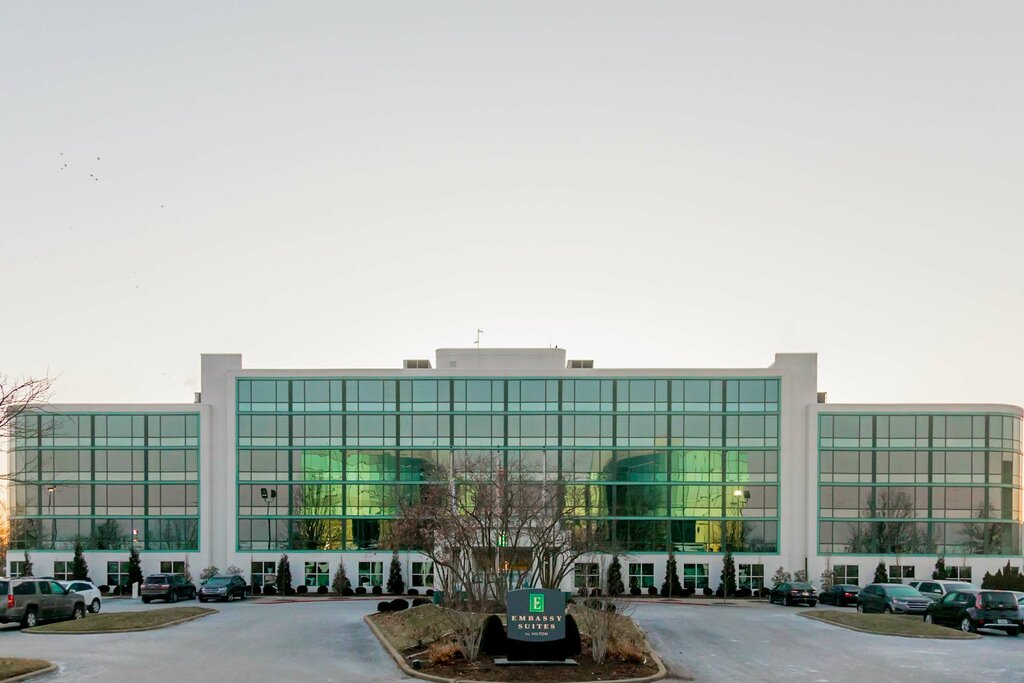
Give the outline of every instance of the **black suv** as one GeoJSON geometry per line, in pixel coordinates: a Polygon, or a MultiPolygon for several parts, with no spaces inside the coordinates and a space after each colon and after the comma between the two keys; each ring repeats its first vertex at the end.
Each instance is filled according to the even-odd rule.
{"type": "Polygon", "coordinates": [[[183,574],[155,574],[146,577],[141,589],[142,601],[147,604],[154,599],[163,599],[171,603],[176,602],[180,599],[185,600],[195,599],[197,594],[196,588],[191,582],[187,581],[183,574]]]}
{"type": "Polygon", "coordinates": [[[800,602],[805,602],[811,607],[815,606],[817,599],[816,591],[809,583],[801,582],[785,582],[777,585],[772,589],[769,598],[771,603],[779,602],[788,606],[796,604],[800,602]]]}
{"type": "Polygon", "coordinates": [[[236,575],[230,576],[214,576],[206,581],[199,590],[199,602],[205,602],[209,600],[222,600],[229,602],[236,599],[245,600],[250,590],[243,578],[236,575]]]}
{"type": "Polygon", "coordinates": [[[956,626],[965,632],[974,632],[979,628],[984,628],[1001,630],[1011,636],[1018,636],[1024,627],[1016,598],[1011,591],[983,590],[950,592],[940,600],[929,605],[924,616],[924,622],[956,626]]]}

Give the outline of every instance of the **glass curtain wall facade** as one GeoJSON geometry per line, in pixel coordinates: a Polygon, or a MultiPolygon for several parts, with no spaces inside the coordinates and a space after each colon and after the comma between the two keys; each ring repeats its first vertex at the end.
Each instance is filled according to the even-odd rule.
{"type": "Polygon", "coordinates": [[[535,481],[559,479],[567,483],[572,516],[595,523],[610,546],[629,553],[664,552],[708,553],[722,551],[772,553],[779,547],[779,378],[493,378],[374,379],[337,377],[292,379],[247,377],[236,379],[237,550],[378,550],[402,501],[417,499],[420,485],[434,481],[435,473],[483,467],[535,481]]]}
{"type": "Polygon", "coordinates": [[[919,414],[901,413],[877,414],[823,413],[819,415],[819,551],[823,554],[858,554],[974,556],[1020,556],[1021,490],[1021,417],[1007,414],[919,414]]]}
{"type": "Polygon", "coordinates": [[[199,550],[199,415],[191,413],[146,413],[73,413],[20,415],[16,420],[12,451],[9,455],[11,518],[11,550],[72,550],[77,540],[88,550],[199,550]]]}

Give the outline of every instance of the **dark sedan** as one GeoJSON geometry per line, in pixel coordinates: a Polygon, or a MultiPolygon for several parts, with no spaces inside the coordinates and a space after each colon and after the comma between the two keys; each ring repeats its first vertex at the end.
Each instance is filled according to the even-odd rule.
{"type": "Polygon", "coordinates": [[[788,606],[800,603],[806,603],[811,607],[815,606],[817,599],[817,595],[815,590],[810,584],[802,582],[785,582],[775,586],[771,591],[769,598],[771,603],[779,602],[788,606]]]}
{"type": "Polygon", "coordinates": [[[206,581],[199,590],[199,602],[205,602],[209,600],[222,600],[228,602],[236,599],[244,600],[250,590],[243,578],[236,575],[230,576],[215,576],[206,581]]]}
{"type": "Polygon", "coordinates": [[[950,593],[930,605],[924,617],[925,622],[955,626],[966,632],[973,632],[980,628],[1001,630],[1011,636],[1018,636],[1024,627],[1016,599],[1012,592],[991,590],[973,590],[950,593]]]}
{"type": "Polygon", "coordinates": [[[857,602],[857,597],[860,590],[859,586],[850,584],[837,584],[819,593],[818,598],[822,604],[832,604],[838,606],[855,606],[857,602]]]}

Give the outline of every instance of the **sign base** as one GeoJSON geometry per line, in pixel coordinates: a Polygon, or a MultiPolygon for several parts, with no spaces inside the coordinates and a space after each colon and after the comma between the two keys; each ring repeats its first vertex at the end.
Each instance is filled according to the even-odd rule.
{"type": "Polygon", "coordinates": [[[503,657],[493,659],[495,665],[500,666],[528,665],[533,666],[577,666],[578,664],[575,660],[571,659],[557,660],[510,660],[503,657]]]}

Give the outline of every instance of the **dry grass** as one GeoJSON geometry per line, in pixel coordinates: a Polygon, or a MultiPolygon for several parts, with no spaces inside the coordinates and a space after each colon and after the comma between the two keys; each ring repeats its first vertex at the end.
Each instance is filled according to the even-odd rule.
{"type": "Polygon", "coordinates": [[[44,660],[4,657],[0,657],[0,682],[6,679],[44,669],[50,666],[50,662],[44,660]]]}
{"type": "Polygon", "coordinates": [[[432,603],[393,613],[379,613],[370,617],[396,649],[401,652],[410,648],[422,646],[437,640],[448,633],[448,629],[440,613],[440,608],[432,603]]]}
{"type": "Polygon", "coordinates": [[[612,640],[608,648],[608,655],[621,661],[627,663],[644,664],[649,657],[641,644],[632,640],[612,640]]]}
{"type": "Polygon", "coordinates": [[[427,655],[430,661],[435,664],[450,664],[454,662],[459,654],[460,650],[458,645],[450,641],[436,641],[431,643],[427,650],[427,655]]]}
{"type": "Polygon", "coordinates": [[[135,629],[152,628],[160,626],[188,617],[216,613],[218,610],[201,607],[178,607],[135,612],[109,613],[89,616],[82,619],[50,623],[35,627],[31,631],[41,633],[107,632],[131,631],[135,629]]]}

